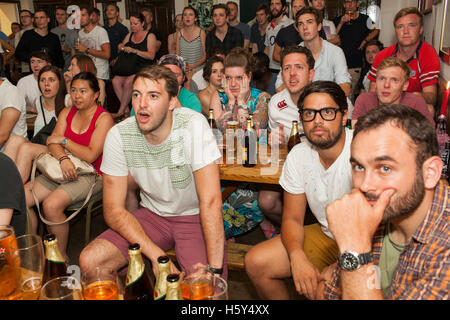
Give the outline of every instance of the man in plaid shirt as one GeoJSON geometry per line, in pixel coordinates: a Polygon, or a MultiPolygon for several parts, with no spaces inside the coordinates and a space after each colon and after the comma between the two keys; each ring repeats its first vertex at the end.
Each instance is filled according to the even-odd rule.
{"type": "Polygon", "coordinates": [[[327,206],[327,218],[330,230],[336,240],[340,253],[337,266],[324,270],[321,276],[324,285],[320,285],[316,298],[339,299],[450,299],[450,243],[449,222],[450,189],[447,183],[440,180],[443,164],[441,160],[435,130],[428,120],[418,112],[408,107],[400,105],[382,105],[370,111],[359,119],[354,132],[351,150],[351,160],[354,188],[351,192],[327,206]]]}

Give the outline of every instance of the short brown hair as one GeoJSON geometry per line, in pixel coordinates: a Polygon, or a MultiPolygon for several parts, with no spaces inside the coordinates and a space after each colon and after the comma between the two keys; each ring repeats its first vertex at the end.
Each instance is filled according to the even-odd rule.
{"type": "Polygon", "coordinates": [[[167,68],[163,66],[157,65],[153,65],[146,67],[142,68],[136,75],[133,81],[133,85],[138,78],[142,78],[154,81],[157,81],[163,79],[165,80],[165,85],[164,89],[166,90],[168,94],[170,99],[178,96],[178,91],[179,86],[177,78],[174,72],[167,68]]]}
{"type": "Polygon", "coordinates": [[[283,66],[283,62],[285,57],[290,54],[296,53],[300,54],[304,54],[306,57],[309,70],[313,70],[315,65],[315,60],[311,52],[308,48],[301,46],[291,45],[293,46],[288,46],[283,48],[281,52],[280,59],[280,65],[283,66]]]}
{"type": "Polygon", "coordinates": [[[405,82],[408,82],[409,80],[410,73],[410,69],[407,63],[404,61],[396,57],[387,57],[381,61],[377,69],[377,75],[379,70],[380,71],[391,67],[398,67],[402,69],[404,73],[405,78],[405,82]]]}
{"type": "Polygon", "coordinates": [[[217,4],[213,5],[211,13],[211,16],[213,16],[215,10],[218,9],[224,9],[227,16],[229,15],[229,9],[227,5],[222,3],[217,4]]]}
{"type": "Polygon", "coordinates": [[[315,17],[317,25],[321,24],[323,22],[323,18],[321,12],[312,7],[305,7],[300,10],[297,13],[295,17],[295,24],[298,28],[298,20],[300,17],[301,16],[305,14],[311,14],[315,17]]]}
{"type": "Polygon", "coordinates": [[[417,7],[407,7],[402,9],[395,15],[393,23],[394,25],[394,27],[398,19],[399,19],[404,16],[411,14],[414,14],[418,16],[420,21],[420,25],[423,26],[423,15],[419,10],[417,7]]]}
{"type": "Polygon", "coordinates": [[[406,132],[413,142],[413,149],[417,152],[416,157],[416,164],[418,168],[421,168],[425,160],[433,156],[439,156],[440,152],[435,129],[431,123],[426,117],[416,110],[407,106],[399,104],[385,104],[377,107],[369,111],[361,117],[359,117],[353,133],[353,141],[360,132],[376,129],[388,123],[398,127],[406,132]]]}

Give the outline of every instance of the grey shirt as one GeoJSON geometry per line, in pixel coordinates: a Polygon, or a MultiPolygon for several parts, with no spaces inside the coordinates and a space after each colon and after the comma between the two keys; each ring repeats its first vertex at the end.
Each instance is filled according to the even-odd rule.
{"type": "MultiPolygon", "coordinates": [[[[75,42],[78,36],[78,32],[74,29],[61,29],[60,27],[56,27],[50,30],[50,31],[58,36],[62,45],[63,43],[67,48],[72,49],[74,49],[75,42]]],[[[69,52],[62,51],[63,56],[64,60],[64,71],[67,71],[68,68],[70,63],[71,57],[71,53],[69,52]]]]}

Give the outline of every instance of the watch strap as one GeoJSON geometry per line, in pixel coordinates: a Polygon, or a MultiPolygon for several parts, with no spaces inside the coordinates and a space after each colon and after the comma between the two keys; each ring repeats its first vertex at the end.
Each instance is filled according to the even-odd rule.
{"type": "Polygon", "coordinates": [[[368,253],[359,254],[358,257],[360,265],[361,266],[365,265],[373,261],[373,256],[372,252],[366,252],[368,253]]]}
{"type": "Polygon", "coordinates": [[[207,267],[209,271],[210,270],[212,273],[220,275],[223,273],[223,268],[215,268],[211,266],[208,263],[207,267]]]}

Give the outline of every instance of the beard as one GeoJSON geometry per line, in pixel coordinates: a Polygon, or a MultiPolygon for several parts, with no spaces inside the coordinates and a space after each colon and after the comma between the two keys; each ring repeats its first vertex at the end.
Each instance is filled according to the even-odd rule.
{"type": "MultiPolygon", "coordinates": [[[[403,195],[399,195],[398,199],[391,199],[388,206],[385,211],[381,222],[384,223],[388,222],[390,220],[405,216],[410,214],[416,210],[422,202],[425,194],[425,189],[424,182],[421,170],[417,168],[416,173],[416,177],[413,186],[403,195]]],[[[379,197],[373,194],[367,193],[365,195],[368,200],[377,200],[379,197]]]]}
{"type": "MultiPolygon", "coordinates": [[[[344,130],[342,126],[339,126],[339,128],[338,132],[333,133],[328,129],[318,126],[314,126],[309,132],[305,131],[305,136],[310,143],[315,147],[322,150],[331,148],[332,147],[338,142],[341,137],[344,130]],[[319,127],[322,128],[328,132],[328,137],[326,137],[312,138],[309,133],[311,131],[319,127]]],[[[319,116],[321,115],[317,115],[315,116],[319,116]]]]}
{"type": "Polygon", "coordinates": [[[275,11],[275,14],[272,10],[271,13],[272,20],[273,19],[275,19],[279,17],[283,14],[283,9],[279,10],[281,11],[275,11]]]}

